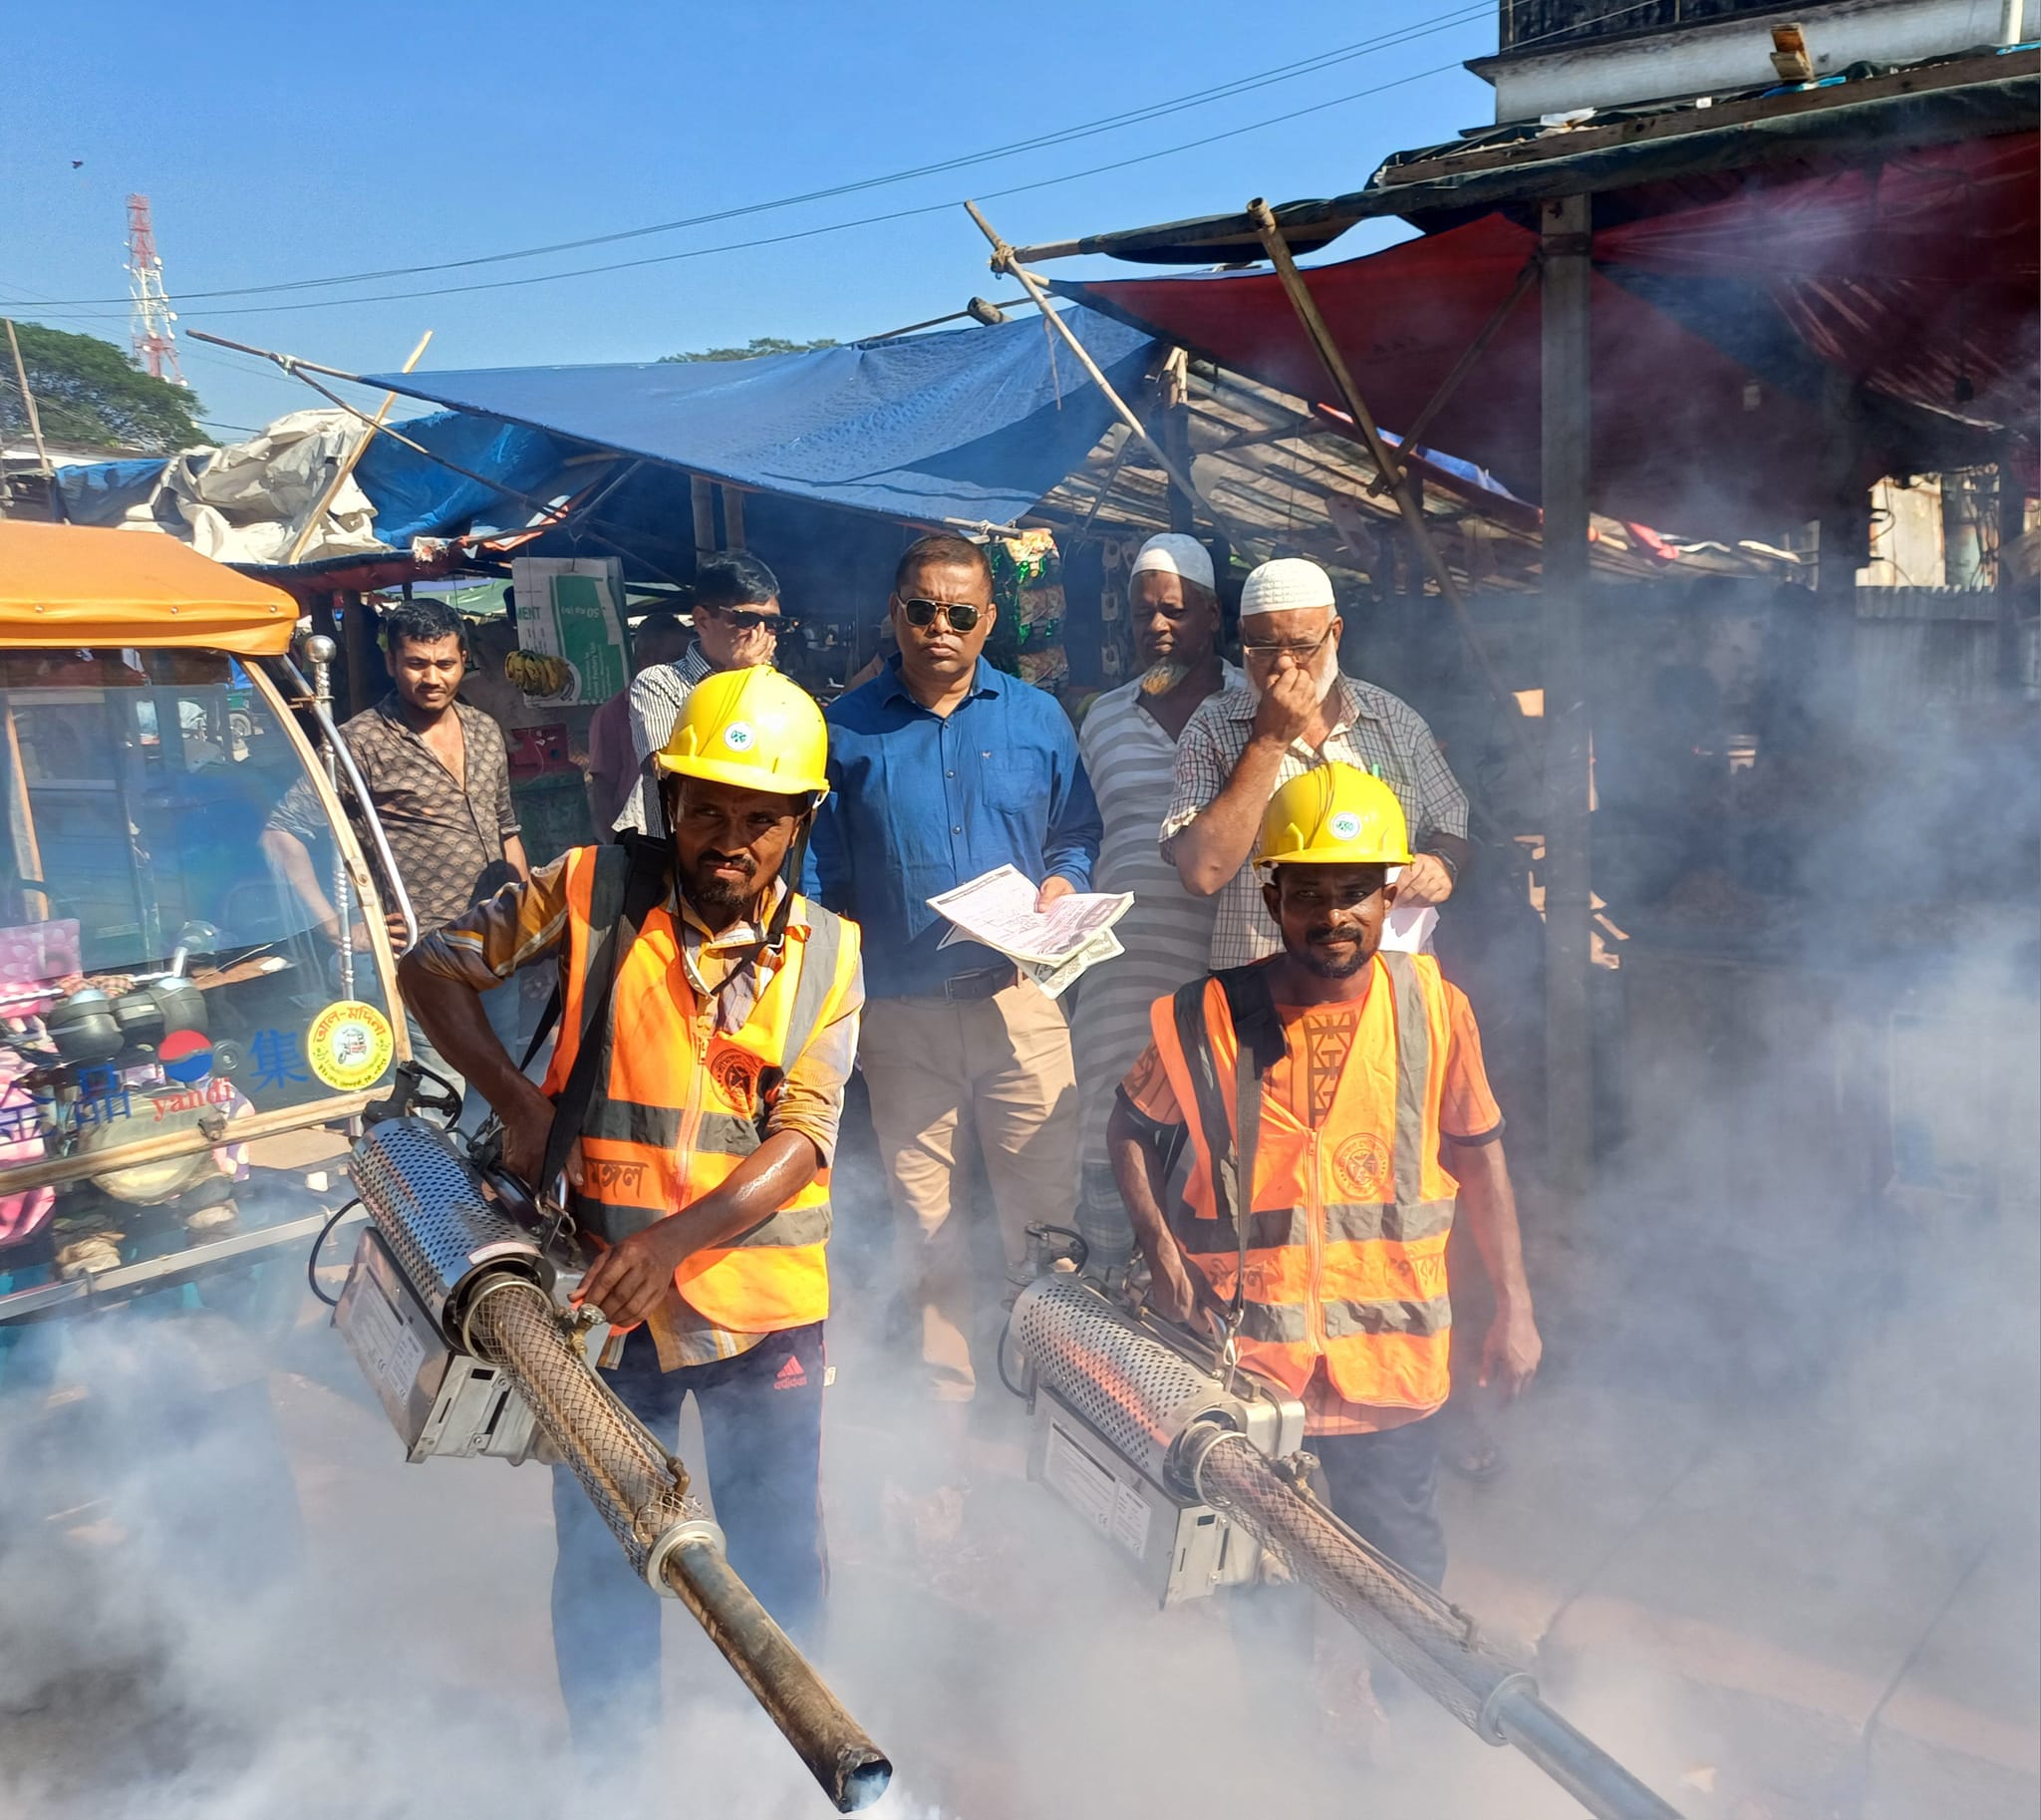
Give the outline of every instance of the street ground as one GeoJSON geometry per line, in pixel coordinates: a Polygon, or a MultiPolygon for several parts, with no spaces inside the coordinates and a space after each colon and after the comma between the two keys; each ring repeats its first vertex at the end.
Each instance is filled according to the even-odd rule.
{"type": "MultiPolygon", "coordinates": [[[[1547,1697],[1694,1820],[2025,1820],[2041,1800],[2041,1538],[2036,1529],[2032,1227],[1992,1228],[1946,1293],[1928,1270],[1797,1369],[1738,1364],[1738,1278],[1679,1251],[1538,1243],[1549,1364],[1531,1396],[1499,1421],[1509,1471],[1481,1488],[1448,1480],[1449,1594],[1535,1663],[1547,1697]]],[[[733,1820],[828,1811],[683,1614],[668,1620],[668,1732],[650,1752],[583,1764],[568,1751],[549,1656],[549,1489],[541,1468],[452,1461],[410,1467],[340,1346],[310,1303],[274,1332],[148,1306],[42,1333],[63,1351],[43,1384],[9,1359],[0,1512],[0,1818],[181,1820],[552,1813],[570,1801],[648,1800],[733,1820]]],[[[1525,1762],[1389,1687],[1385,1721],[1303,1665],[1290,1684],[1246,1668],[1222,1600],[1158,1614],[1109,1546],[1024,1476],[1025,1411],[991,1381],[966,1409],[921,1402],[885,1341],[877,1200],[840,1172],[843,1251],[827,1460],[833,1584],[825,1672],[899,1767],[884,1813],[933,1820],[1285,1812],[1537,1819],[1579,1811],[1525,1762]]],[[[1621,1209],[1678,1228],[1667,1209],[1621,1209]]]]}

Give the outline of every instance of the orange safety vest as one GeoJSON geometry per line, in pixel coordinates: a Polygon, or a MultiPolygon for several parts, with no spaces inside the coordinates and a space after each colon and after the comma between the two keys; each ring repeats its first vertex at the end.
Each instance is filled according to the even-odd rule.
{"type": "MultiPolygon", "coordinates": [[[[859,976],[858,927],[796,896],[789,909],[781,961],[764,978],[749,1016],[735,1032],[718,1031],[714,1001],[697,997],[683,963],[671,896],[648,914],[620,963],[606,1029],[592,1035],[603,1047],[581,1139],[585,1181],[575,1209],[584,1229],[612,1244],[685,1207],[722,1184],[760,1143],[764,1115],[787,1066],[840,1011],[859,976]]],[[[826,1246],[832,1221],[826,1167],[769,1218],[726,1247],[696,1253],[675,1271],[679,1294],[710,1324],[736,1333],[772,1333],[824,1320],[829,1310],[826,1246]]],[[[556,1098],[566,1083],[601,987],[589,980],[593,952],[620,915],[631,861],[622,846],[579,848],[567,854],[568,939],[558,1040],[543,1089],[556,1098]]]]}
{"type": "Polygon", "coordinates": [[[1151,1006],[1151,1033],[1193,1139],[1194,1158],[1182,1205],[1171,1216],[1178,1246],[1229,1306],[1242,1273],[1242,1226],[1237,1220],[1240,1107],[1259,1105],[1258,1128],[1242,1147],[1253,1159],[1239,1358],[1245,1366],[1301,1394],[1320,1358],[1338,1394],[1352,1403],[1432,1411],[1446,1401],[1451,1321],[1445,1256],[1458,1185],[1439,1160],[1441,1099],[1450,1035],[1447,999],[1433,958],[1378,952],[1353,1042],[1324,1121],[1312,1128],[1268,1093],[1236,1034],[1235,1005],[1279,1046],[1283,1039],[1263,963],[1196,981],[1151,1006]]]}

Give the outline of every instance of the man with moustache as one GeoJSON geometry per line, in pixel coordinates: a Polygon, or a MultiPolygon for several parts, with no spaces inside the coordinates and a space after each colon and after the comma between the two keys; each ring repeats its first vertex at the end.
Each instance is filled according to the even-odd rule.
{"type": "MultiPolygon", "coordinates": [[[[507,751],[497,724],[482,710],[455,699],[468,667],[463,623],[443,602],[422,598],[384,610],[378,629],[393,693],[338,729],[364,778],[422,932],[454,919],[528,868],[509,784],[507,751]]],[[[324,840],[324,818],[308,781],[289,790],[260,836],[262,847],[331,941],[341,941],[342,919],[311,856],[324,840]]],[[[508,1042],[517,1041],[520,991],[507,977],[485,1001],[492,1027],[508,1042]]],[[[461,1091],[465,1086],[455,1065],[434,1050],[415,1016],[408,1015],[414,1055],[461,1091]]],[[[405,940],[402,920],[393,910],[386,919],[394,945],[405,940]]],[[[367,934],[357,921],[349,930],[356,953],[366,951],[367,934]]],[[[481,1101],[470,1094],[463,1123],[479,1123],[481,1101]]]]}
{"type": "Polygon", "coordinates": [[[1198,707],[1227,688],[1245,686],[1245,675],[1218,655],[1221,619],[1211,559],[1193,536],[1166,532],[1149,538],[1134,558],[1129,583],[1129,616],[1143,675],[1093,702],[1079,731],[1080,756],[1098,800],[1104,829],[1093,885],[1100,892],[1132,892],[1135,903],[1114,930],[1127,952],[1085,976],[1071,1016],[1072,1048],[1079,1071],[1080,1189],[1076,1220],[1094,1265],[1117,1266],[1131,1255],[1132,1237],[1105,1151],[1105,1128],[1120,1080],[1147,1041],[1149,1005],[1208,967],[1216,900],[1190,893],[1159,847],[1160,821],[1171,792],[1177,743],[1198,707]]]}
{"type": "Polygon", "coordinates": [[[1501,1135],[1471,1008],[1430,956],[1380,952],[1383,923],[1399,892],[1389,872],[1411,862],[1402,809],[1383,781],[1334,761],[1301,773],[1274,792],[1255,847],[1263,909],[1278,937],[1273,958],[1213,974],[1153,1004],[1150,1044],[1126,1077],[1107,1132],[1113,1168],[1152,1276],[1152,1303],[1167,1318],[1233,1330],[1242,1365],[1304,1401],[1310,1451],[1320,1460],[1332,1510],[1421,1581],[1440,1585],[1447,1556],[1436,1506],[1436,1413],[1448,1398],[1451,1322],[1446,1247],[1457,1209],[1465,1213],[1497,1303],[1480,1355],[1480,1378],[1511,1398],[1535,1375],[1541,1354],[1501,1135]],[[1166,1194],[1166,1162],[1187,1126],[1194,1160],[1181,1203],[1166,1194]],[[1229,1197],[1245,1174],[1245,1214],[1229,1197]]]}
{"type": "Polygon", "coordinates": [[[1296,557],[1261,564],[1243,586],[1240,617],[1246,684],[1206,701],[1193,715],[1177,745],[1173,795],[1162,823],[1163,848],[1191,893],[1218,897],[1210,959],[1215,969],[1266,959],[1279,945],[1247,863],[1265,809],[1279,786],[1320,762],[1344,762],[1372,772],[1389,785],[1402,806],[1416,851],[1397,885],[1399,901],[1407,905],[1443,904],[1469,857],[1466,798],[1421,716],[1393,694],[1338,672],[1341,625],[1329,577],[1317,564],[1296,557]]]}
{"type": "MultiPolygon", "coordinates": [[[[762,667],[717,674],[694,688],[659,761],[666,840],[578,848],[429,937],[401,965],[402,987],[430,1034],[502,1115],[507,1167],[535,1186],[566,1175],[578,1228],[600,1248],[574,1299],[607,1318],[604,1376],[629,1409],[670,1443],[689,1393],[698,1400],[709,1483],[733,1566],[787,1632],[813,1639],[827,1575],[818,1494],[830,1217],[828,1178],[862,1005],[858,929],[799,896],[787,878],[827,778],[821,711],[795,684],[762,667]],[[556,957],[562,993],[560,1037],[543,1085],[526,1080],[482,1017],[480,997],[530,959],[556,957]]],[[[554,1637],[560,1679],[577,1747],[593,1759],[657,1716],[660,1613],[569,1470],[555,1468],[554,1637]]]]}
{"type": "Polygon", "coordinates": [[[926,900],[1008,863],[1038,884],[1038,909],[1090,884],[1100,818],[1068,719],[1052,698],[982,660],[995,615],[991,567],[981,547],[955,535],[928,535],[908,548],[897,568],[889,610],[898,648],[877,676],[828,707],[830,792],[816,821],[811,875],[820,900],[862,925],[869,992],[860,1057],[902,1250],[903,1292],[914,1312],[928,1390],[937,1400],[967,1402],[976,1391],[972,1331],[993,1326],[1005,1288],[1024,1279],[1029,1222],[1067,1222],[1075,1168],[1076,1102],[1069,1032],[1062,1010],[998,954],[975,942],[939,947],[950,926],[926,900]],[[968,1254],[973,1148],[983,1157],[1005,1251],[1007,1283],[974,1289],[968,1254]]]}
{"type": "Polygon", "coordinates": [[[693,642],[675,661],[650,664],[633,678],[627,695],[630,732],[638,772],[636,784],[613,823],[613,829],[658,836],[666,832],[657,817],[661,792],[656,758],[665,749],[692,689],[711,674],[774,663],[781,634],[800,623],[781,612],[777,579],[763,562],[743,551],[706,555],[698,562],[692,597],[693,642]]]}

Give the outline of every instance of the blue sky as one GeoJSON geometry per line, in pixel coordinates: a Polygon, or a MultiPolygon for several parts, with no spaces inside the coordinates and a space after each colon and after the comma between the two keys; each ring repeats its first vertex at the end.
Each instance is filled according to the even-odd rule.
{"type": "MultiPolygon", "coordinates": [[[[1073,0],[978,8],[885,0],[854,8],[762,0],[726,6],[457,4],[111,4],[76,13],[52,7],[8,9],[6,106],[0,109],[0,309],[127,343],[127,314],[124,297],[125,195],[146,192],[181,322],[358,371],[396,368],[426,327],[436,331],[427,368],[627,361],[764,335],[854,339],[1014,289],[986,271],[984,242],[956,201],[973,194],[1017,244],[1356,187],[1387,152],[1440,140],[1492,118],[1492,92],[1456,64],[1495,48],[1495,9],[1446,0],[1139,5],[1073,0]],[[190,294],[482,256],[762,202],[952,158],[1164,103],[1381,37],[1424,32],[1298,77],[1072,142],[848,195],[580,251],[334,288],[201,299],[190,294]],[[706,248],[935,204],[934,211],[787,242],[549,282],[390,301],[358,300],[706,248]],[[1009,195],[996,192],[1186,145],[1191,149],[1009,195]]],[[[315,397],[261,363],[184,343],[185,372],[213,423],[254,427],[315,397]]],[[[1342,239],[1340,256],[1394,237],[1377,227],[1342,239]]]]}

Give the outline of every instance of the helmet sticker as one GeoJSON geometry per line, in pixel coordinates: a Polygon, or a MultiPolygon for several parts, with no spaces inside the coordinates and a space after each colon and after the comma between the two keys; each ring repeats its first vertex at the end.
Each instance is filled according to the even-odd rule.
{"type": "Polygon", "coordinates": [[[1353,811],[1341,810],[1330,816],[1327,826],[1332,839],[1341,842],[1348,842],[1358,839],[1361,829],[1360,818],[1353,811]]]}
{"type": "Polygon", "coordinates": [[[723,742],[729,750],[739,753],[746,753],[752,748],[755,738],[754,730],[748,722],[734,721],[725,728],[722,735],[723,742]]]}

